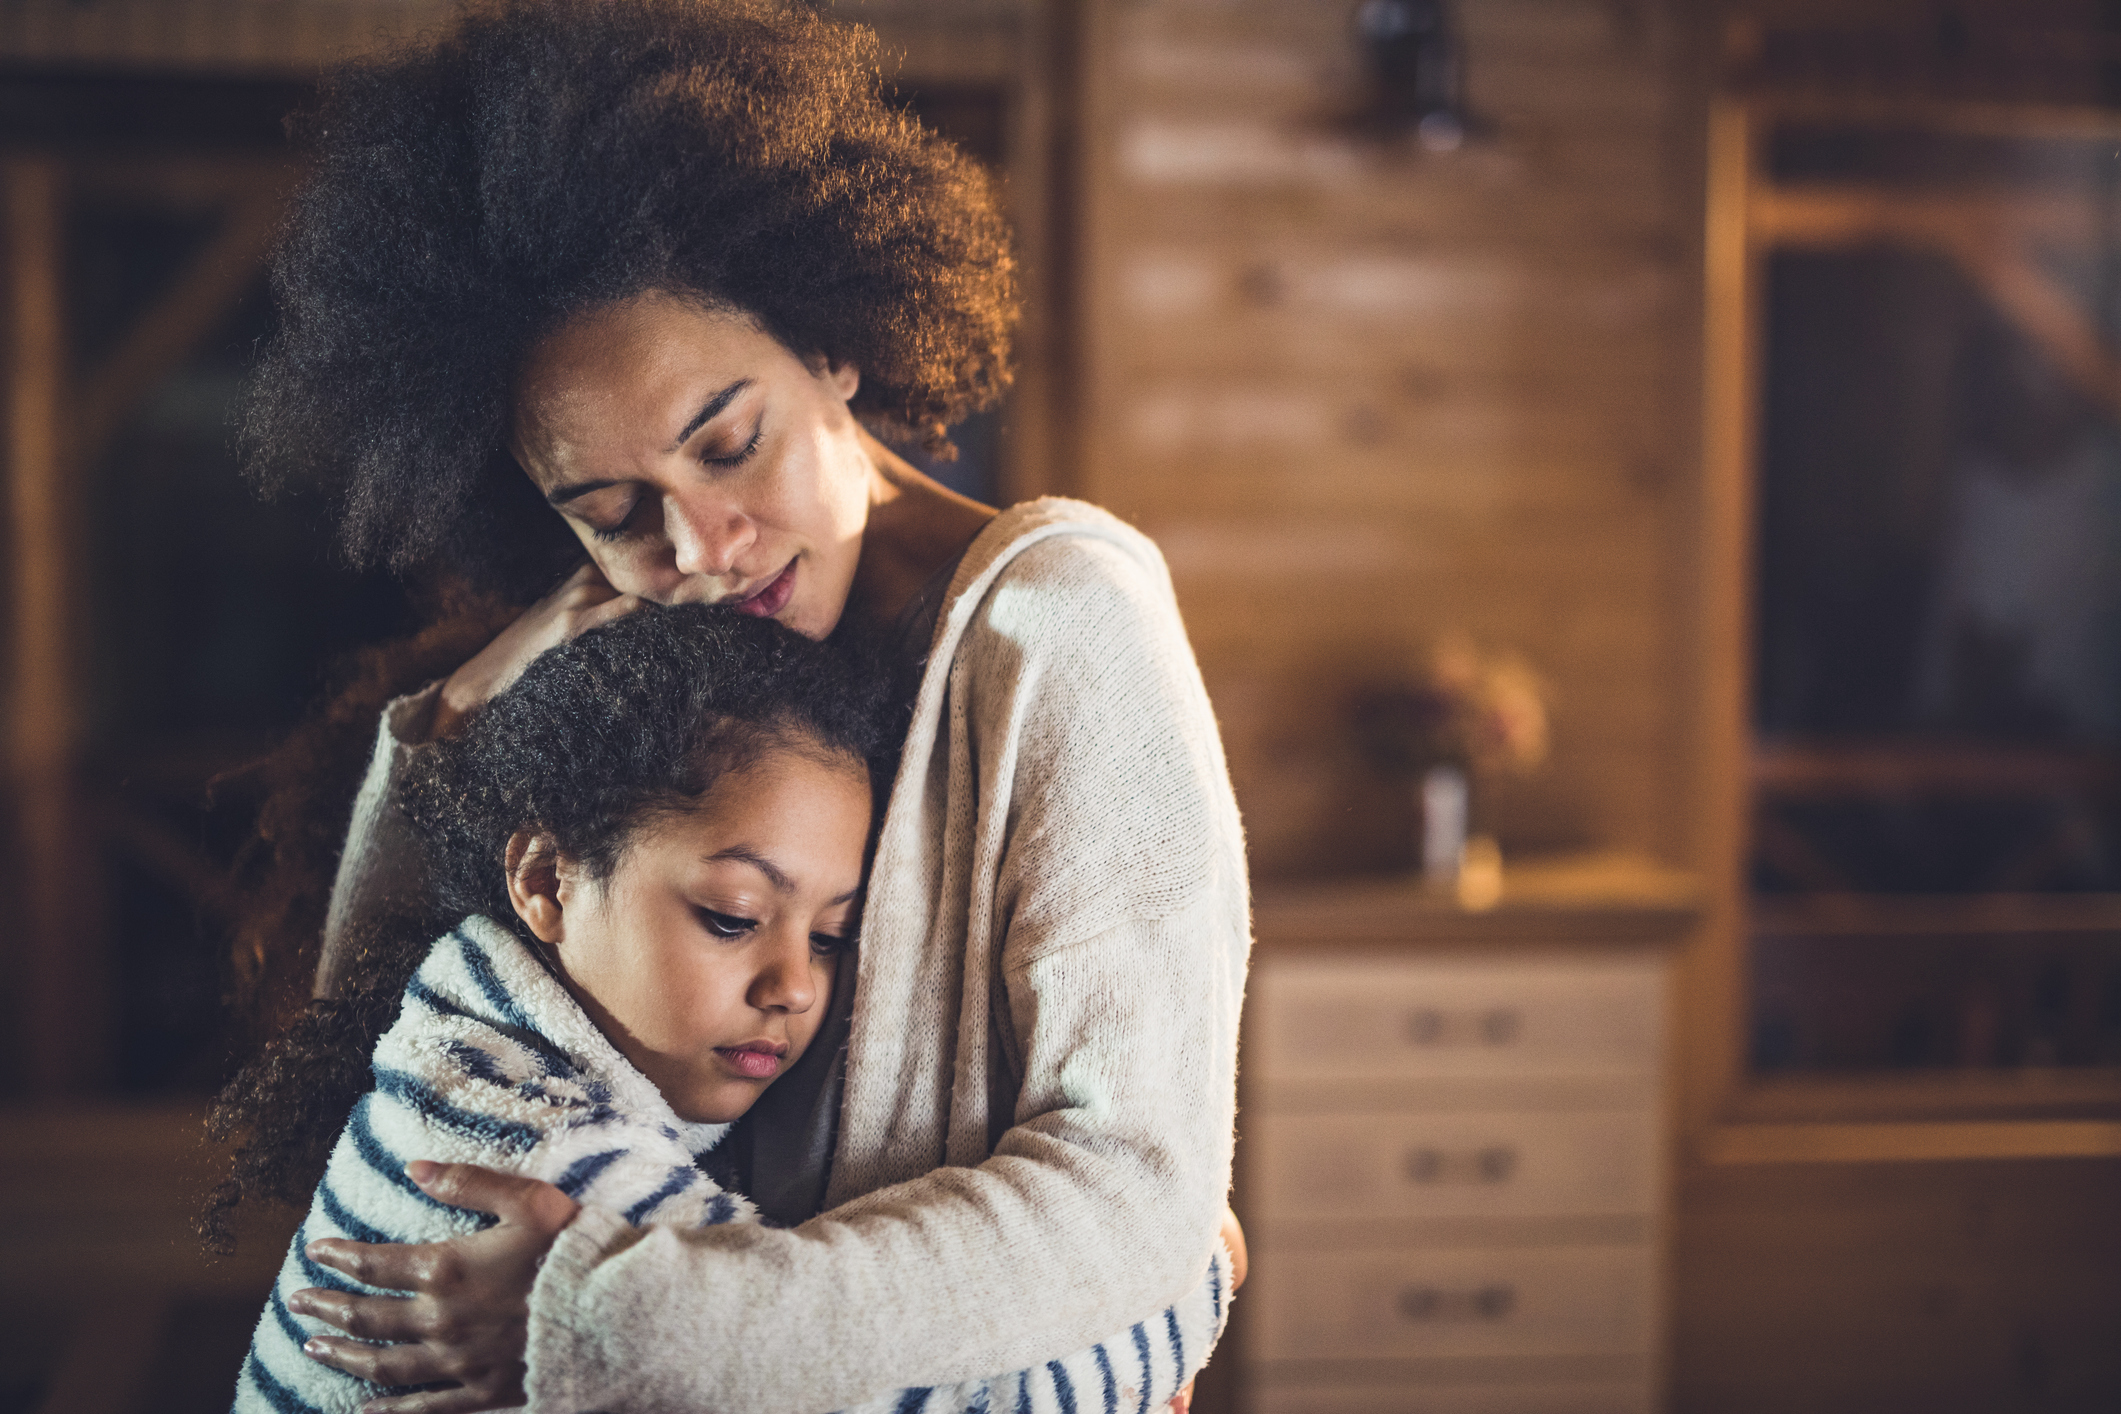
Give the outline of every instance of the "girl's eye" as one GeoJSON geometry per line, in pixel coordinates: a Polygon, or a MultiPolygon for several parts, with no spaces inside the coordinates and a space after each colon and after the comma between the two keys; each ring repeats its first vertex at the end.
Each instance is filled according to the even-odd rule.
{"type": "Polygon", "coordinates": [[[826,933],[812,933],[810,939],[813,953],[820,958],[837,956],[853,951],[856,939],[852,936],[843,936],[826,933]]]}
{"type": "Polygon", "coordinates": [[[699,913],[706,929],[714,936],[724,938],[738,938],[754,930],[758,926],[756,920],[721,913],[711,909],[701,908],[699,913]]]}
{"type": "Polygon", "coordinates": [[[755,426],[748,440],[741,449],[732,454],[719,456],[708,455],[702,457],[703,464],[719,467],[733,467],[748,461],[755,453],[760,445],[763,434],[763,419],[755,426]]]}

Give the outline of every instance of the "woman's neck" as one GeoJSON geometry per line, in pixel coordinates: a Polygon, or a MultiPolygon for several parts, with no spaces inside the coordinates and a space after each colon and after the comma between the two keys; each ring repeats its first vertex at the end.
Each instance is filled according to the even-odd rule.
{"type": "Polygon", "coordinates": [[[862,439],[875,467],[870,511],[848,608],[877,627],[893,623],[928,581],[962,554],[996,511],[938,484],[865,432],[862,439]]]}

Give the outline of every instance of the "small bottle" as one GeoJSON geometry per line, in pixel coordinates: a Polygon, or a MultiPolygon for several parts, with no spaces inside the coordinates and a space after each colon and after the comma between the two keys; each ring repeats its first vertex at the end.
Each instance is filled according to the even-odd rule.
{"type": "Polygon", "coordinates": [[[1420,788],[1422,828],[1421,853],[1423,880],[1438,887],[1455,887],[1462,867],[1467,837],[1469,806],[1469,782],[1464,768],[1455,764],[1440,764],[1429,769],[1422,778],[1420,788]]]}

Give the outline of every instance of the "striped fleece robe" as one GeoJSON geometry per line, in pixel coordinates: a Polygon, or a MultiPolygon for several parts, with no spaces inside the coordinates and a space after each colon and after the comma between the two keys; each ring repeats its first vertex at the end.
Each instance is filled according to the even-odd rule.
{"type": "MultiPolygon", "coordinates": [[[[287,1297],[304,1287],[373,1290],[309,1259],[302,1249],[312,1238],[346,1237],[365,1242],[428,1242],[477,1230],[493,1220],[428,1198],[403,1172],[410,1158],[472,1163],[550,1181],[577,1200],[640,1226],[702,1227],[758,1220],[750,1201],[719,1187],[696,1166],[729,1126],[681,1121],[654,1086],[599,1032],[568,992],[510,929],[475,916],[438,941],[408,986],[399,1018],[379,1042],[373,1058],[374,1088],[355,1105],[279,1274],[239,1376],[234,1407],[239,1414],[350,1411],[386,1391],[308,1359],[299,1349],[310,1334],[336,1332],[287,1308],[287,1297]]],[[[1098,1346],[1026,1371],[944,1387],[887,1391],[855,1409],[868,1414],[1151,1414],[1202,1367],[1225,1323],[1228,1256],[1218,1250],[1204,1284],[1188,1298],[1098,1346]]]]}

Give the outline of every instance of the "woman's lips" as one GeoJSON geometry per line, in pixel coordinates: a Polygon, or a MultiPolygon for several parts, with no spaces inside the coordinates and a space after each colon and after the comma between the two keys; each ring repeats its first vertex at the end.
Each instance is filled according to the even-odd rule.
{"type": "Polygon", "coordinates": [[[789,601],[794,591],[796,579],[796,561],[792,560],[781,572],[765,585],[748,596],[730,604],[736,612],[759,617],[775,616],[789,601]]]}
{"type": "Polygon", "coordinates": [[[719,1047],[714,1049],[741,1075],[750,1079],[770,1079],[780,1067],[783,1051],[763,1042],[739,1047],[719,1047]]]}

